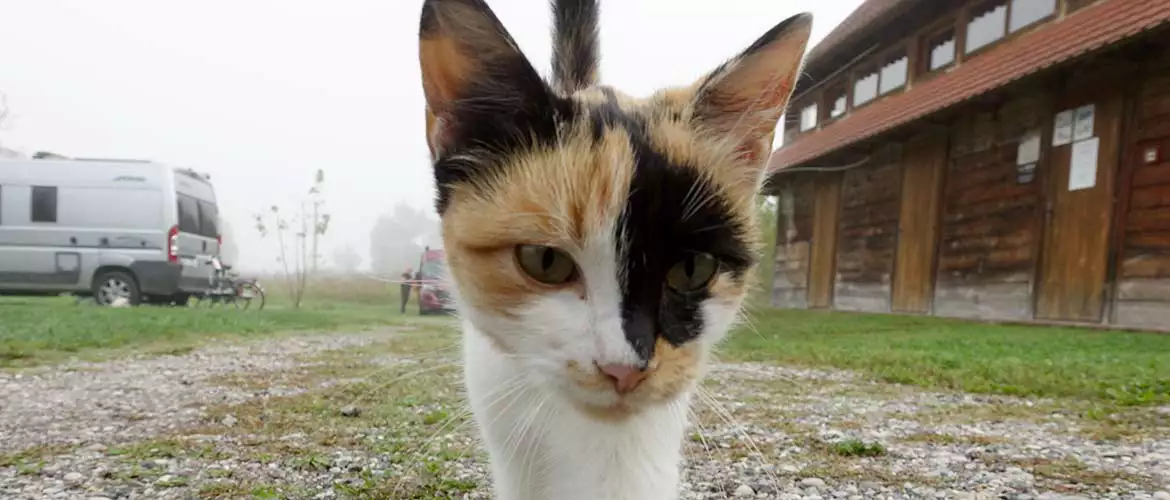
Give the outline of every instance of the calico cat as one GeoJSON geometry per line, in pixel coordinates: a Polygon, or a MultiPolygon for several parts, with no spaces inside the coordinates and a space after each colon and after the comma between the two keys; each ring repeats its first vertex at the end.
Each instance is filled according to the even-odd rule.
{"type": "Polygon", "coordinates": [[[500,500],[662,500],[678,498],[681,452],[691,392],[702,375],[711,350],[736,320],[758,257],[753,200],[762,181],[773,132],[797,79],[812,20],[806,13],[781,22],[737,56],[689,86],[662,90],[645,99],[634,99],[598,83],[598,6],[594,0],[554,0],[553,77],[545,82],[483,0],[425,0],[421,15],[420,58],[427,109],[427,141],[431,151],[448,266],[463,329],[464,381],[476,423],[489,452],[496,496],[500,500]]]}

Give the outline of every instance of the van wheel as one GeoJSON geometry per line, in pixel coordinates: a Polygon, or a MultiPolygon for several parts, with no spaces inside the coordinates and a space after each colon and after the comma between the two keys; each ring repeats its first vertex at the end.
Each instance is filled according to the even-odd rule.
{"type": "Polygon", "coordinates": [[[121,304],[137,306],[141,301],[141,295],[136,281],[131,274],[121,271],[104,271],[95,279],[93,295],[96,303],[102,306],[117,306],[121,304]]]}

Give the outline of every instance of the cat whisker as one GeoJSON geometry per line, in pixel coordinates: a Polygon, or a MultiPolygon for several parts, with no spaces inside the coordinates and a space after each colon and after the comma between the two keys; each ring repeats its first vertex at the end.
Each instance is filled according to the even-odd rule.
{"type": "Polygon", "coordinates": [[[707,431],[702,422],[701,417],[697,412],[690,408],[686,409],[690,416],[691,420],[698,429],[695,433],[698,437],[700,443],[704,450],[706,458],[710,458],[712,455],[710,445],[706,438],[707,431]]]}
{"type": "MultiPolygon", "coordinates": [[[[417,449],[408,462],[426,454],[434,442],[441,437],[455,433],[473,421],[469,417],[472,413],[469,405],[463,404],[458,407],[458,411],[444,419],[439,428],[421,445],[417,449]],[[454,428],[449,426],[456,421],[460,422],[454,428]]],[[[489,405],[493,406],[500,401],[521,390],[527,386],[524,375],[517,375],[507,380],[487,395],[490,399],[489,405]]],[[[397,494],[405,476],[398,479],[392,493],[397,494]]]]}
{"type": "MultiPolygon", "coordinates": [[[[744,443],[751,451],[759,456],[761,461],[766,460],[766,455],[764,455],[754,440],[744,429],[742,424],[738,422],[724,406],[707,390],[700,386],[697,393],[713,412],[718,416],[740,436],[744,443]]],[[[765,466],[764,469],[775,488],[779,488],[779,478],[769,469],[765,466]]]]}
{"type": "Polygon", "coordinates": [[[403,373],[388,380],[378,382],[376,385],[371,385],[365,396],[354,401],[353,404],[362,404],[370,402],[373,398],[380,397],[383,390],[399,382],[418,376],[432,373],[446,369],[457,368],[458,364],[454,362],[447,362],[403,373]]]}

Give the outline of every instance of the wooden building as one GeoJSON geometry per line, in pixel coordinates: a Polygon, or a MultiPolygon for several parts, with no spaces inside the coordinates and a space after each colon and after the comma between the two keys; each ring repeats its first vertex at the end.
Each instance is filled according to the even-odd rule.
{"type": "Polygon", "coordinates": [[[784,145],[771,156],[767,192],[780,200],[773,302],[778,307],[905,313],[988,319],[1063,321],[1170,330],[1170,0],[867,0],[808,55],[805,78],[797,84],[786,118],[784,145]]]}

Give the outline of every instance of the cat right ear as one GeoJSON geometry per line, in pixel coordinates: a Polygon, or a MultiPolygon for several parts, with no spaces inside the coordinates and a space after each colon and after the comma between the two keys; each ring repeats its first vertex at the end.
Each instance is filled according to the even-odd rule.
{"type": "Polygon", "coordinates": [[[540,76],[523,55],[513,39],[483,0],[425,0],[421,14],[419,44],[421,70],[427,109],[427,142],[435,159],[469,139],[461,136],[468,125],[477,126],[500,120],[501,116],[513,116],[527,103],[540,103],[549,100],[549,90],[540,76]]]}

